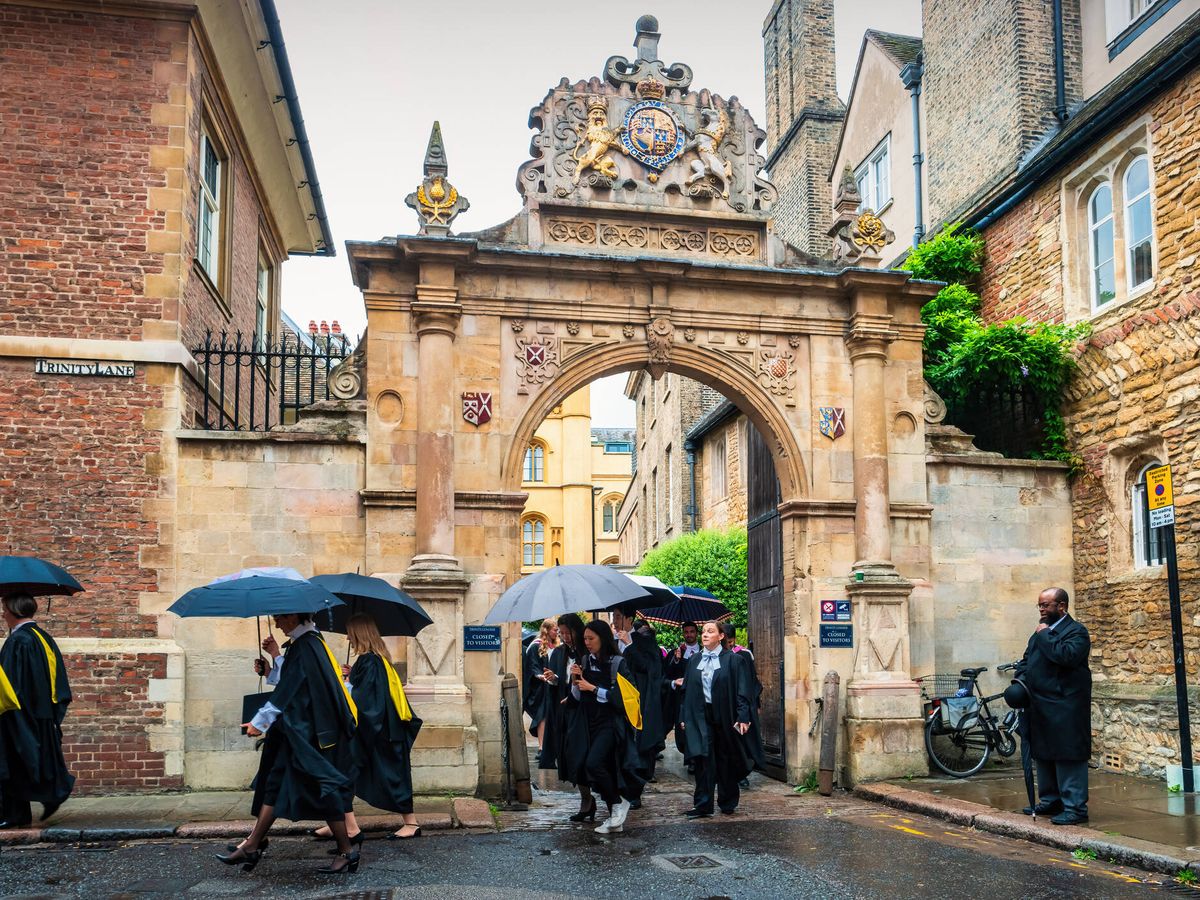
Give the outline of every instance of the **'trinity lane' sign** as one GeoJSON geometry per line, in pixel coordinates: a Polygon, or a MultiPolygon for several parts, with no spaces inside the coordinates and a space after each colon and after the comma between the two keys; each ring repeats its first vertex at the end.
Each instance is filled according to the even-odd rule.
{"type": "Polygon", "coordinates": [[[118,377],[134,377],[136,368],[134,363],[94,360],[56,359],[37,358],[35,362],[35,374],[50,375],[118,377]]]}

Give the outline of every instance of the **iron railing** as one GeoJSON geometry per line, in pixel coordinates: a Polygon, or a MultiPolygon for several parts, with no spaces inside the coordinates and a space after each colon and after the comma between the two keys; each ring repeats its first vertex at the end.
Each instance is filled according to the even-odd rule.
{"type": "Polygon", "coordinates": [[[294,423],[298,409],[330,398],[330,375],[340,362],[352,353],[351,341],[343,334],[319,334],[305,340],[288,331],[281,335],[247,336],[240,332],[215,334],[208,330],[201,346],[193,350],[201,381],[201,428],[213,430],[266,431],[276,425],[294,423]]]}
{"type": "Polygon", "coordinates": [[[945,423],[956,426],[974,437],[974,444],[979,450],[997,452],[1009,458],[1031,458],[1042,446],[1046,435],[1041,406],[1031,391],[1015,388],[994,390],[961,400],[947,399],[945,423]]]}

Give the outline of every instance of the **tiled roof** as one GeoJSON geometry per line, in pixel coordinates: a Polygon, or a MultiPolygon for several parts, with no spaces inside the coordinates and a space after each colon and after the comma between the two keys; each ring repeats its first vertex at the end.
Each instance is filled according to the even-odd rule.
{"type": "Polygon", "coordinates": [[[922,52],[922,39],[918,37],[898,34],[868,29],[865,33],[865,38],[873,42],[901,68],[916,60],[922,52]]]}

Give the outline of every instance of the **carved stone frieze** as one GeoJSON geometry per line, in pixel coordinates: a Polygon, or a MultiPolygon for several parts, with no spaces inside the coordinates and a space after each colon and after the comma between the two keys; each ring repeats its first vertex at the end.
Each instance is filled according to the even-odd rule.
{"type": "Polygon", "coordinates": [[[795,381],[795,355],[789,351],[775,349],[759,352],[757,373],[760,383],[774,396],[789,396],[793,394],[795,381]]]}
{"type": "Polygon", "coordinates": [[[723,259],[758,260],[762,251],[758,230],[702,225],[677,226],[654,223],[630,223],[606,219],[586,220],[555,217],[545,220],[545,240],[549,243],[605,248],[620,251],[654,251],[689,256],[701,256],[723,259]]]}

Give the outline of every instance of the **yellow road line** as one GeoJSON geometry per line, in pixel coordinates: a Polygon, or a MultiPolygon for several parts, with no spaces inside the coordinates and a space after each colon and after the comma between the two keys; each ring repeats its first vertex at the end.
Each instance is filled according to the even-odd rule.
{"type": "Polygon", "coordinates": [[[928,836],[927,833],[900,825],[891,825],[892,828],[909,834],[920,836],[928,836]]]}

